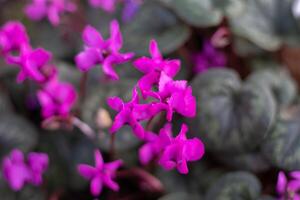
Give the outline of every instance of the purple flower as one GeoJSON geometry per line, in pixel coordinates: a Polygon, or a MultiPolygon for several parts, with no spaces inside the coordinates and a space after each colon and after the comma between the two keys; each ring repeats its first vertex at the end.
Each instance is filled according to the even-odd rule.
{"type": "Polygon", "coordinates": [[[48,17],[49,21],[55,26],[59,25],[60,21],[60,15],[61,15],[66,12],[72,12],[76,11],[77,8],[75,3],[74,3],[69,0],[32,0],[32,2],[25,7],[24,10],[25,14],[32,20],[37,21],[39,21],[46,17],[48,17]]]}
{"type": "Polygon", "coordinates": [[[278,177],[276,189],[279,196],[279,199],[282,200],[288,199],[289,200],[300,200],[300,171],[294,171],[288,174],[292,178],[288,180],[283,171],[279,172],[278,177]]]}
{"type": "Polygon", "coordinates": [[[109,12],[114,12],[116,7],[117,2],[119,1],[117,0],[89,0],[90,5],[96,8],[102,8],[104,11],[109,12]]]}
{"type": "Polygon", "coordinates": [[[134,55],[133,53],[121,53],[119,52],[122,46],[123,41],[122,40],[122,36],[120,31],[118,22],[115,20],[110,23],[110,31],[111,35],[109,39],[104,40],[101,35],[96,29],[91,26],[86,27],[83,32],[83,40],[85,44],[85,49],[75,57],[75,61],[79,69],[84,72],[88,71],[96,65],[101,64],[105,75],[114,80],[118,80],[119,77],[113,68],[115,65],[122,64],[130,60],[134,55]]]}
{"type": "Polygon", "coordinates": [[[19,65],[20,69],[20,71],[17,77],[17,82],[23,82],[26,78],[30,79],[39,83],[44,83],[46,82],[55,76],[57,71],[55,67],[49,64],[49,62],[52,58],[52,54],[49,52],[43,49],[44,48],[31,49],[31,47],[25,47],[24,49],[23,47],[19,56],[15,56],[9,55],[6,59],[8,64],[12,64],[19,65]]]}
{"type": "Polygon", "coordinates": [[[205,71],[210,68],[215,67],[223,67],[226,65],[227,61],[227,59],[224,53],[213,46],[210,41],[205,40],[203,46],[202,50],[201,52],[194,55],[193,56],[193,62],[195,63],[194,70],[195,73],[201,73],[205,71]]]}
{"type": "Polygon", "coordinates": [[[171,125],[167,124],[160,131],[159,135],[155,135],[152,133],[148,133],[150,135],[147,143],[140,148],[139,153],[140,160],[142,164],[147,164],[151,160],[157,156],[160,156],[159,163],[164,169],[169,170],[176,168],[179,172],[183,174],[187,174],[188,172],[187,162],[199,160],[204,154],[204,145],[201,140],[197,138],[189,139],[186,138],[186,132],[188,131],[188,127],[184,124],[182,125],[181,130],[177,137],[173,138],[172,136],[171,125]]]}
{"type": "Polygon", "coordinates": [[[140,8],[140,7],[143,2],[143,0],[125,0],[124,3],[125,4],[122,12],[122,21],[124,22],[128,22],[132,20],[140,8]]]}
{"type": "Polygon", "coordinates": [[[91,193],[95,196],[97,196],[101,194],[103,186],[105,186],[113,190],[114,191],[118,191],[119,189],[119,185],[113,180],[116,176],[116,170],[122,165],[122,161],[121,160],[117,160],[112,162],[106,163],[104,163],[102,156],[99,150],[95,150],[95,167],[86,164],[82,164],[78,165],[78,170],[81,176],[90,181],[91,181],[90,186],[91,193]]]}
{"type": "Polygon", "coordinates": [[[4,158],[3,163],[3,175],[5,179],[9,184],[10,187],[15,191],[21,190],[26,183],[30,183],[37,186],[42,184],[42,175],[46,170],[48,166],[48,162],[49,162],[47,154],[41,153],[30,153],[28,157],[28,164],[25,160],[23,153],[20,150],[16,149],[11,152],[9,156],[4,158]]]}
{"type": "Polygon", "coordinates": [[[0,54],[4,56],[10,55],[14,52],[18,53],[19,54],[22,48],[30,46],[29,43],[29,38],[27,34],[26,29],[23,24],[17,21],[9,21],[2,26],[0,30],[0,54]]]}
{"type": "Polygon", "coordinates": [[[41,153],[32,152],[28,154],[28,165],[31,170],[31,175],[30,182],[35,185],[39,185],[42,184],[42,174],[47,170],[49,162],[49,159],[47,154],[41,153]]]}
{"type": "Polygon", "coordinates": [[[134,87],[131,101],[127,103],[124,103],[123,100],[118,97],[112,97],[108,98],[108,104],[110,107],[118,112],[111,127],[110,132],[113,133],[117,132],[118,130],[126,124],[130,125],[133,131],[138,138],[143,139],[144,137],[144,131],[145,133],[143,126],[138,122],[145,120],[150,119],[157,114],[167,108],[164,104],[157,102],[146,104],[139,104],[139,100],[138,93],[136,87],[135,89],[134,87]]]}
{"type": "Polygon", "coordinates": [[[3,165],[3,175],[5,179],[9,184],[9,185],[14,191],[18,191],[22,189],[25,184],[30,178],[30,174],[28,170],[27,166],[25,162],[23,153],[19,150],[13,150],[8,157],[4,158],[3,165]]]}
{"type": "Polygon", "coordinates": [[[145,74],[139,81],[138,84],[141,90],[143,97],[145,98],[155,84],[158,84],[160,78],[161,72],[163,72],[172,78],[177,74],[180,69],[180,61],[178,60],[164,60],[161,54],[156,41],[155,40],[151,40],[149,48],[150,53],[152,57],[150,58],[146,57],[142,57],[134,61],[134,66],[140,71],[145,74]]]}
{"type": "Polygon", "coordinates": [[[54,78],[54,79],[48,82],[43,88],[38,91],[37,96],[39,101],[42,108],[42,115],[44,118],[48,118],[54,116],[58,116],[64,118],[68,117],[72,108],[76,101],[77,97],[76,91],[72,85],[68,83],[59,82],[58,80],[54,78]]]}
{"type": "Polygon", "coordinates": [[[162,102],[167,104],[168,105],[167,114],[167,120],[170,121],[172,120],[173,112],[175,111],[180,114],[186,117],[195,117],[196,113],[196,99],[192,94],[192,87],[187,85],[187,81],[183,80],[181,80],[175,81],[164,72],[161,72],[161,75],[159,81],[159,89],[158,93],[154,92],[152,94],[150,93],[152,92],[148,93],[154,97],[157,97],[162,102]]]}

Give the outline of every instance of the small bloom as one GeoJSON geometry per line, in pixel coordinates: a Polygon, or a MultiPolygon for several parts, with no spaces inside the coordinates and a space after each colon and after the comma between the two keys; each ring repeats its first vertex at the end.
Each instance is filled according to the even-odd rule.
{"type": "Polygon", "coordinates": [[[191,161],[195,161],[201,159],[204,154],[204,145],[200,139],[196,138],[191,139],[187,139],[186,134],[188,127],[184,124],[182,125],[181,130],[177,137],[173,138],[172,136],[171,125],[167,123],[160,131],[159,135],[155,135],[150,132],[150,138],[146,144],[142,146],[139,152],[140,161],[144,164],[146,164],[151,160],[157,156],[159,156],[159,163],[164,169],[169,170],[176,168],[180,173],[184,174],[188,173],[187,162],[191,161]]]}
{"type": "Polygon", "coordinates": [[[192,94],[192,87],[187,85],[187,81],[183,80],[181,80],[175,81],[164,72],[162,72],[160,77],[159,84],[159,88],[158,95],[156,93],[153,97],[157,96],[161,101],[162,102],[167,104],[168,105],[167,114],[167,120],[170,121],[172,120],[173,112],[175,111],[180,114],[186,117],[195,117],[196,115],[196,99],[192,94]]]}
{"type": "Polygon", "coordinates": [[[28,164],[31,173],[30,182],[35,185],[41,185],[43,181],[42,176],[43,173],[47,170],[49,162],[49,159],[47,154],[41,153],[32,152],[28,154],[28,164]]]}
{"type": "Polygon", "coordinates": [[[29,38],[27,34],[26,29],[23,24],[17,21],[9,21],[2,26],[0,30],[0,54],[4,55],[4,56],[8,55],[12,55],[13,51],[19,54],[22,48],[29,46],[29,38]]]}
{"type": "Polygon", "coordinates": [[[54,80],[49,81],[43,88],[38,91],[37,96],[39,101],[42,108],[42,115],[44,118],[48,118],[54,116],[59,116],[63,118],[68,117],[72,108],[76,101],[77,97],[76,91],[72,85],[68,83],[59,82],[57,79],[52,79],[54,80]]]}
{"type": "Polygon", "coordinates": [[[210,68],[217,67],[223,67],[226,65],[227,61],[227,59],[224,53],[216,48],[208,41],[204,41],[203,47],[201,52],[198,53],[193,55],[193,61],[195,64],[194,69],[193,69],[195,73],[201,73],[205,71],[210,68]]]}
{"type": "Polygon", "coordinates": [[[107,102],[110,107],[118,112],[113,122],[110,132],[113,133],[117,132],[118,130],[126,124],[130,125],[133,131],[138,138],[144,138],[144,129],[142,125],[138,122],[145,120],[150,119],[157,114],[166,108],[165,104],[159,103],[139,104],[139,100],[138,93],[136,87],[135,89],[134,87],[131,101],[127,103],[124,103],[123,100],[118,97],[110,97],[107,102]]]}
{"type": "Polygon", "coordinates": [[[95,196],[97,196],[101,194],[103,186],[105,186],[113,190],[114,191],[118,191],[119,189],[119,185],[113,180],[116,176],[116,172],[118,168],[122,166],[122,162],[121,160],[117,160],[112,162],[106,163],[104,163],[102,156],[99,150],[95,150],[95,167],[86,164],[82,164],[78,165],[78,171],[82,177],[83,176],[86,179],[90,181],[90,187],[91,193],[95,196]]]}
{"type": "Polygon", "coordinates": [[[109,12],[114,12],[116,7],[116,5],[118,2],[118,0],[89,0],[90,5],[96,8],[102,8],[104,11],[109,12]]]}
{"type": "Polygon", "coordinates": [[[104,40],[99,32],[92,26],[88,26],[84,29],[83,34],[83,40],[85,44],[85,49],[75,57],[75,61],[79,69],[84,72],[88,71],[96,65],[101,63],[104,74],[113,80],[118,80],[119,77],[113,68],[116,65],[122,64],[130,60],[134,55],[133,53],[121,53],[119,52],[123,44],[121,32],[120,31],[118,22],[115,20],[110,23],[110,35],[111,33],[110,39],[104,40]]]}
{"type": "Polygon", "coordinates": [[[122,21],[124,22],[128,22],[132,20],[140,8],[140,7],[143,2],[143,0],[125,0],[124,3],[124,7],[122,11],[122,21]]]}
{"type": "Polygon", "coordinates": [[[151,53],[151,58],[146,57],[142,57],[134,61],[134,66],[140,71],[145,74],[139,81],[138,84],[141,90],[143,97],[145,98],[155,84],[158,84],[160,78],[161,72],[162,72],[166,73],[169,77],[173,78],[178,72],[180,69],[180,61],[178,60],[164,60],[161,54],[156,41],[155,40],[151,40],[149,47],[150,55],[151,53]]]}
{"type": "Polygon", "coordinates": [[[24,10],[25,14],[32,20],[37,21],[39,21],[46,17],[48,17],[49,21],[53,24],[51,25],[57,26],[60,22],[60,17],[63,13],[68,12],[72,12],[76,11],[76,4],[72,2],[69,0],[32,0],[32,2],[25,7],[24,10]]]}
{"type": "Polygon", "coordinates": [[[300,200],[300,171],[294,171],[290,173],[289,174],[290,179],[288,179],[284,173],[283,171],[279,172],[278,177],[276,189],[279,196],[279,199],[282,200],[288,199],[289,200],[300,200]]]}
{"type": "Polygon", "coordinates": [[[9,184],[9,185],[14,191],[18,191],[22,189],[25,184],[29,179],[30,178],[30,174],[27,167],[25,162],[23,153],[19,150],[13,150],[8,157],[5,158],[3,162],[3,174],[5,179],[9,184]]]}
{"type": "Polygon", "coordinates": [[[14,64],[19,66],[20,67],[20,71],[17,77],[17,82],[22,82],[26,79],[29,79],[37,82],[38,83],[44,83],[52,78],[56,75],[56,71],[55,67],[49,64],[49,62],[52,58],[52,54],[42,48],[33,49],[30,47],[23,47],[19,56],[7,56],[6,61],[10,64],[14,64]]]}
{"type": "Polygon", "coordinates": [[[49,162],[47,154],[41,153],[35,153],[33,152],[29,154],[27,163],[25,159],[23,154],[20,150],[16,149],[11,152],[9,156],[5,157],[3,161],[3,175],[5,179],[9,184],[11,188],[15,191],[20,191],[26,183],[30,183],[37,186],[42,184],[42,175],[46,170],[48,166],[48,162],[49,162]]]}
{"type": "Polygon", "coordinates": [[[180,132],[176,138],[171,138],[170,136],[170,143],[164,149],[159,161],[160,165],[162,165],[166,170],[170,170],[176,167],[178,171],[183,174],[187,174],[188,172],[187,162],[191,161],[195,161],[201,159],[204,154],[204,145],[200,139],[196,138],[191,139],[187,139],[186,134],[187,130],[188,132],[188,127],[184,124],[183,124],[180,132]]]}

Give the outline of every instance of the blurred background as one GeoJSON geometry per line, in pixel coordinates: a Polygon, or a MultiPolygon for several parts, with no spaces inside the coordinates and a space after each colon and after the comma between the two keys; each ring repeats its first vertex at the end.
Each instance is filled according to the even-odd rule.
{"type": "MultiPolygon", "coordinates": [[[[158,166],[145,170],[152,178],[148,179],[134,171],[118,180],[121,188],[120,193],[114,193],[104,190],[99,199],[122,200],[146,199],[173,200],[269,200],[276,199],[276,185],[278,172],[282,170],[287,172],[300,169],[300,98],[298,89],[300,82],[300,1],[295,0],[118,0],[115,12],[109,13],[100,8],[94,8],[85,0],[74,0],[78,7],[76,12],[63,14],[60,26],[53,27],[47,20],[35,22],[28,19],[23,12],[27,0],[0,0],[0,25],[9,20],[20,20],[26,27],[34,47],[42,47],[54,53],[54,61],[59,69],[61,79],[71,83],[79,90],[81,74],[74,64],[74,56],[82,50],[81,32],[87,23],[97,28],[107,38],[109,31],[109,23],[115,18],[120,22],[124,43],[122,51],[136,53],[136,58],[149,55],[148,48],[150,39],[156,39],[165,58],[179,58],[182,63],[180,72],[175,79],[187,79],[193,87],[193,93],[197,99],[197,117],[187,120],[176,116],[175,126],[179,126],[183,121],[190,125],[190,135],[200,137],[205,143],[206,153],[201,161],[191,163],[189,175],[181,175],[175,171],[166,172],[158,166]],[[155,186],[157,180],[163,187],[155,186]]],[[[40,151],[48,153],[50,157],[50,165],[45,177],[45,184],[40,188],[28,186],[18,193],[12,192],[0,177],[0,200],[83,200],[94,199],[89,193],[89,183],[77,175],[76,166],[80,163],[93,163],[93,150],[99,147],[106,157],[109,150],[109,140],[108,129],[115,114],[106,103],[106,98],[110,96],[119,96],[127,100],[131,97],[131,88],[142,75],[129,63],[116,68],[121,81],[109,82],[98,80],[102,73],[99,67],[94,68],[88,78],[87,96],[82,107],[81,119],[99,133],[96,140],[91,141],[77,128],[70,129],[54,128],[50,130],[41,127],[40,107],[35,96],[36,87],[33,83],[17,84],[15,80],[18,69],[7,65],[0,58],[0,153],[1,159],[14,148],[20,148],[23,152],[40,151]]],[[[122,128],[116,139],[116,157],[124,160],[128,169],[139,165],[137,150],[141,144],[132,134],[130,128],[122,128]]]]}

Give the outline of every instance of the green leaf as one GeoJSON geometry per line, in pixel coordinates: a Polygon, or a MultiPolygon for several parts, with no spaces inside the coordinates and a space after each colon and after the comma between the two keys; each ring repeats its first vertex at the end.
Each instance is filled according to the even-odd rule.
{"type": "Polygon", "coordinates": [[[196,130],[199,135],[204,141],[208,150],[218,153],[222,152],[222,154],[226,153],[230,154],[245,153],[253,150],[259,146],[266,137],[267,133],[273,124],[275,116],[276,108],[275,101],[270,91],[264,87],[250,82],[242,83],[237,74],[233,71],[225,69],[212,69],[198,76],[193,80],[192,84],[197,101],[198,114],[196,118],[188,120],[193,130],[196,130]]]}
{"type": "Polygon", "coordinates": [[[137,15],[133,20],[133,21],[126,25],[123,30],[124,42],[124,51],[130,51],[134,52],[138,55],[148,55],[148,49],[149,43],[151,39],[156,39],[163,54],[167,54],[172,52],[179,48],[186,42],[189,37],[190,33],[190,29],[184,24],[180,22],[172,12],[163,7],[158,4],[152,3],[151,2],[143,4],[143,5],[137,15]]]}
{"type": "Polygon", "coordinates": [[[192,194],[180,192],[175,192],[177,193],[171,193],[164,196],[158,199],[159,200],[200,200],[203,198],[201,198],[197,195],[196,194],[192,194]]]}
{"type": "Polygon", "coordinates": [[[187,23],[193,26],[200,27],[208,27],[217,25],[221,22],[222,18],[222,12],[214,7],[214,6],[211,0],[184,0],[186,1],[178,0],[160,0],[164,3],[169,7],[175,11],[175,13],[187,23]]]}
{"type": "Polygon", "coordinates": [[[274,19],[268,15],[268,10],[265,10],[270,7],[264,9],[261,5],[259,1],[252,1],[247,1],[246,8],[242,15],[238,17],[234,17],[230,18],[229,22],[232,30],[237,36],[243,37],[249,40],[258,46],[265,50],[272,51],[277,50],[280,46],[282,42],[275,29],[274,23],[274,19]]]}
{"type": "Polygon", "coordinates": [[[222,161],[222,162],[228,166],[237,170],[245,170],[253,172],[262,172],[266,171],[270,168],[270,164],[269,163],[263,155],[259,152],[250,152],[252,153],[247,153],[243,154],[226,156],[222,155],[217,156],[218,160],[222,161]]]}
{"type": "Polygon", "coordinates": [[[214,7],[222,11],[222,13],[226,16],[234,17],[238,17],[243,13],[246,8],[246,0],[212,0],[213,4],[214,7]]]}
{"type": "Polygon", "coordinates": [[[229,173],[220,178],[207,192],[205,198],[207,200],[254,200],[258,199],[259,196],[261,191],[261,185],[258,179],[253,175],[247,172],[244,172],[240,171],[242,172],[237,172],[229,173]]]}
{"type": "MultiPolygon", "coordinates": [[[[271,69],[259,70],[252,74],[248,79],[250,81],[266,87],[267,88],[271,91],[272,91],[274,97],[279,105],[282,106],[291,104],[295,99],[297,94],[297,87],[295,82],[287,71],[283,70],[279,68],[271,69]]],[[[267,63],[264,65],[268,65],[267,63]]]]}
{"type": "Polygon", "coordinates": [[[277,167],[287,170],[299,170],[300,168],[300,125],[300,110],[299,106],[283,109],[281,111],[276,124],[263,145],[263,151],[264,155],[271,163],[277,167]]]}
{"type": "Polygon", "coordinates": [[[1,156],[8,154],[12,149],[17,148],[21,150],[26,153],[33,149],[36,146],[38,138],[38,134],[37,131],[33,125],[22,117],[9,113],[4,114],[0,115],[0,144],[1,148],[0,155],[1,156]]]}

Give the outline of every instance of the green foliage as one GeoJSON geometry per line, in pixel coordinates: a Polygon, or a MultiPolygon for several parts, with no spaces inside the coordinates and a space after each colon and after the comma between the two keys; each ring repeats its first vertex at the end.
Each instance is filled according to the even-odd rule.
{"type": "Polygon", "coordinates": [[[265,138],[269,129],[270,129],[274,122],[276,111],[276,104],[271,92],[265,87],[253,83],[249,81],[242,83],[236,73],[230,70],[220,69],[210,70],[198,76],[193,80],[192,84],[194,88],[194,93],[197,99],[198,116],[194,119],[188,121],[194,130],[199,130],[197,132],[204,141],[208,150],[215,152],[219,152],[232,154],[243,153],[253,150],[259,146],[265,138]]]}
{"type": "Polygon", "coordinates": [[[156,39],[161,49],[162,53],[166,54],[174,51],[180,47],[186,42],[189,37],[190,33],[189,27],[184,24],[170,11],[156,3],[150,2],[144,4],[141,9],[137,14],[133,21],[126,25],[123,30],[123,35],[126,40],[124,40],[124,51],[132,51],[139,55],[148,55],[148,49],[149,43],[151,39],[156,39]]]}
{"type": "Polygon", "coordinates": [[[253,175],[247,172],[240,171],[242,172],[235,172],[229,173],[221,177],[207,192],[205,199],[208,200],[257,200],[260,195],[261,189],[261,185],[257,178],[253,175]]]}
{"type": "Polygon", "coordinates": [[[22,117],[19,116],[11,113],[0,114],[0,144],[1,148],[0,155],[1,157],[9,153],[12,149],[17,148],[23,151],[24,152],[28,152],[33,149],[36,145],[38,141],[38,135],[37,131],[33,125],[28,121],[22,117]]]}

